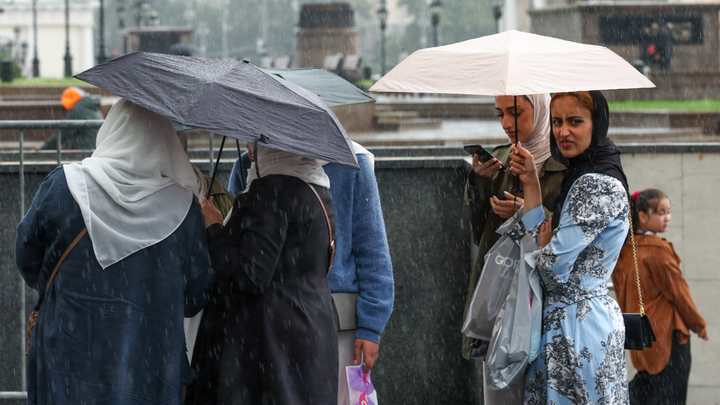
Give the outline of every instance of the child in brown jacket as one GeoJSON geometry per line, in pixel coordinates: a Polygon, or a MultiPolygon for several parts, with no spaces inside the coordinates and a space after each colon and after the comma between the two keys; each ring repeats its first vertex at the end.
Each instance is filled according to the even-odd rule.
{"type": "MultiPolygon", "coordinates": [[[[661,191],[656,189],[648,189],[633,195],[635,209],[633,213],[633,224],[639,274],[644,307],[651,321],[657,340],[652,347],[639,351],[631,351],[631,360],[638,373],[630,383],[630,404],[685,404],[691,361],[689,337],[691,330],[707,341],[706,321],[698,312],[679,266],[680,260],[671,243],[657,235],[667,230],[671,218],[669,198],[661,191]]],[[[621,251],[620,258],[612,275],[618,302],[624,313],[640,313],[640,308],[631,241],[630,237],[621,251]]]]}

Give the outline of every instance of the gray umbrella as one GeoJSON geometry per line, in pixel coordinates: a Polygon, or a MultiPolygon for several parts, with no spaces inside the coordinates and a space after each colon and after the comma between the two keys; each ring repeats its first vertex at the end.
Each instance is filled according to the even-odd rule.
{"type": "Polygon", "coordinates": [[[138,52],[113,59],[74,76],[188,127],[198,128],[250,142],[359,169],[351,143],[338,119],[323,100],[315,94],[278,77],[264,72],[249,63],[229,60],[209,59],[138,52]]]}
{"type": "Polygon", "coordinates": [[[296,68],[292,69],[272,68],[259,68],[264,71],[273,74],[316,94],[322,98],[330,107],[353,104],[371,102],[375,101],[371,96],[343,78],[333,73],[322,68],[296,68]]]}

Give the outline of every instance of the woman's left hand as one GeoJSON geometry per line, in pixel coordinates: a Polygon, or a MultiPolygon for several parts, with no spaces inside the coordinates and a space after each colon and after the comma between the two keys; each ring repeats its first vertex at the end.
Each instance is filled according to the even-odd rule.
{"type": "Polygon", "coordinates": [[[200,199],[201,208],[205,219],[206,228],[207,228],[214,224],[218,223],[222,224],[223,220],[222,215],[218,209],[213,205],[213,196],[209,200],[204,197],[200,199]]]}
{"type": "Polygon", "coordinates": [[[514,215],[524,203],[523,199],[515,196],[512,194],[504,191],[505,200],[501,200],[495,196],[492,197],[490,201],[492,208],[496,215],[503,219],[508,219],[514,215]]]}
{"type": "Polygon", "coordinates": [[[552,236],[552,232],[551,219],[549,219],[543,223],[540,228],[540,231],[538,239],[538,246],[542,248],[543,247],[550,243],[552,236]]]}

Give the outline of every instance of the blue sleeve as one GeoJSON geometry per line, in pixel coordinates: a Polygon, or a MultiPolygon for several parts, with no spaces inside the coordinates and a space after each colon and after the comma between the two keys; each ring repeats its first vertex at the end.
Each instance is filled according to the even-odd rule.
{"type": "Polygon", "coordinates": [[[541,204],[530,211],[524,214],[522,218],[522,221],[526,229],[531,229],[536,227],[546,220],[544,208],[541,204]]]}
{"type": "Polygon", "coordinates": [[[227,189],[233,197],[237,197],[239,193],[243,191],[246,187],[246,181],[247,173],[253,161],[249,157],[248,152],[244,152],[236,161],[231,172],[227,189]]]}
{"type": "Polygon", "coordinates": [[[359,294],[357,302],[358,329],[356,337],[379,343],[381,334],[392,312],[394,299],[394,284],[391,261],[377,183],[374,173],[367,158],[362,155],[358,155],[358,162],[361,169],[355,181],[353,196],[352,245],[353,253],[356,259],[359,294]]]}
{"type": "Polygon", "coordinates": [[[199,204],[195,198],[189,211],[188,216],[192,223],[193,230],[191,244],[193,247],[189,254],[189,258],[186,264],[185,274],[187,279],[184,296],[185,302],[184,317],[190,317],[195,316],[200,310],[204,308],[209,298],[210,290],[214,280],[214,273],[211,266],[208,250],[208,243],[204,220],[199,204]]]}
{"type": "Polygon", "coordinates": [[[235,197],[237,196],[239,192],[244,190],[243,183],[244,185],[244,179],[242,179],[241,168],[241,158],[238,158],[234,164],[229,178],[228,186],[227,188],[231,195],[235,197]]]}

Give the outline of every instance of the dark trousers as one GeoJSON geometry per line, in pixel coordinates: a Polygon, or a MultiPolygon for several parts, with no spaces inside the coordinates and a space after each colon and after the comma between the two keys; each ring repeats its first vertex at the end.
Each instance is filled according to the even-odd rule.
{"type": "Polygon", "coordinates": [[[629,384],[630,398],[631,405],[684,405],[686,401],[691,362],[690,343],[678,345],[678,331],[673,331],[671,355],[667,366],[658,375],[652,375],[644,371],[639,371],[629,384]]]}

